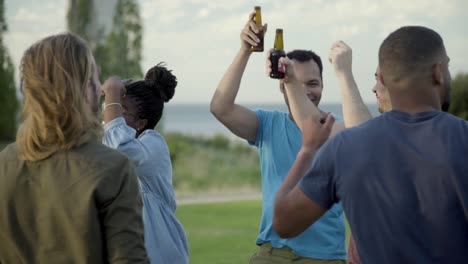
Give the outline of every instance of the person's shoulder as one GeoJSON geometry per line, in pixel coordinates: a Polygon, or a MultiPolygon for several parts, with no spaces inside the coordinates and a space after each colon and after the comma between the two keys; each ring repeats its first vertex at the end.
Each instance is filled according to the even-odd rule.
{"type": "Polygon", "coordinates": [[[445,126],[451,126],[451,130],[450,128],[449,131],[457,131],[457,130],[463,134],[467,139],[468,135],[468,121],[449,113],[443,113],[442,112],[441,117],[447,125],[445,126]]]}
{"type": "Polygon", "coordinates": [[[451,122],[457,123],[463,126],[467,127],[468,125],[468,120],[461,118],[450,113],[442,112],[441,111],[440,115],[442,118],[451,122]]]}
{"type": "Polygon", "coordinates": [[[0,160],[4,161],[8,161],[17,160],[17,147],[16,143],[12,143],[8,145],[0,152],[0,160]]]}
{"type": "Polygon", "coordinates": [[[355,127],[357,131],[362,130],[367,130],[372,129],[381,128],[383,123],[386,123],[386,113],[384,113],[380,115],[372,118],[355,127]]]}
{"type": "Polygon", "coordinates": [[[157,131],[152,129],[148,129],[143,132],[138,138],[143,144],[148,146],[149,148],[158,152],[160,151],[161,146],[167,148],[167,143],[164,137],[157,131]]]}
{"type": "Polygon", "coordinates": [[[108,147],[97,141],[90,141],[74,149],[67,154],[72,159],[78,159],[89,164],[90,167],[102,168],[117,169],[127,165],[130,161],[124,154],[118,151],[108,147]]]}
{"type": "MultiPolygon", "coordinates": [[[[381,115],[380,116],[372,118],[361,124],[353,127],[347,128],[344,129],[336,133],[335,137],[337,138],[337,141],[347,140],[351,138],[352,139],[356,139],[359,137],[367,137],[372,133],[378,133],[379,130],[383,128],[384,117],[385,116],[381,115]]],[[[353,142],[355,140],[353,140],[349,142],[353,142]]]]}
{"type": "Polygon", "coordinates": [[[158,140],[163,140],[164,142],[164,136],[163,138],[162,134],[157,131],[153,129],[147,129],[138,137],[140,138],[144,138],[144,137],[153,139],[158,140]]]}

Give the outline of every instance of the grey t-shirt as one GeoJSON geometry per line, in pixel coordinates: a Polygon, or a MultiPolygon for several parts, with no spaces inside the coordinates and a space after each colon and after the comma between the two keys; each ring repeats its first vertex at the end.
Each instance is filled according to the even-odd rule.
{"type": "Polygon", "coordinates": [[[327,210],[336,202],[341,201],[354,234],[357,247],[363,263],[467,263],[468,256],[468,122],[443,112],[436,111],[411,114],[392,110],[357,127],[345,130],[326,142],[316,155],[312,169],[299,183],[300,189],[311,199],[327,210]]]}

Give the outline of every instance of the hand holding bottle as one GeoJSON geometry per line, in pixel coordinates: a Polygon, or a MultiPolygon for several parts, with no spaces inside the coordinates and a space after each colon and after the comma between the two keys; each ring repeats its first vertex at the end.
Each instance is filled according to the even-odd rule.
{"type": "Polygon", "coordinates": [[[267,24],[261,25],[261,15],[259,19],[257,13],[258,12],[254,11],[249,15],[249,19],[242,30],[240,35],[241,41],[241,46],[243,50],[251,52],[256,51],[260,52],[263,51],[263,41],[264,35],[267,30],[267,24]]]}

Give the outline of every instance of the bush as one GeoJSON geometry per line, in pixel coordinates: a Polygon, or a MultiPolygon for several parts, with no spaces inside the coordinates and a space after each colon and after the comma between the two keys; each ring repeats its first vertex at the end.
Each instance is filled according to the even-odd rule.
{"type": "Polygon", "coordinates": [[[258,155],[255,149],[243,143],[231,141],[227,137],[220,135],[210,138],[184,135],[179,133],[166,133],[165,137],[171,153],[171,160],[173,164],[173,184],[177,191],[194,193],[192,192],[218,191],[227,189],[232,190],[243,188],[259,188],[261,179],[258,155]]]}
{"type": "Polygon", "coordinates": [[[452,82],[452,88],[451,103],[449,111],[450,113],[466,120],[468,120],[468,73],[463,74],[458,74],[452,82]]]}

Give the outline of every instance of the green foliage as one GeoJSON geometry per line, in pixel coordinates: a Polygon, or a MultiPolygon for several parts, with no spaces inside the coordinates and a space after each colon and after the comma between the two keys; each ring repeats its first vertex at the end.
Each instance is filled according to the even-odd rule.
{"type": "Polygon", "coordinates": [[[247,143],[233,142],[221,135],[219,135],[209,138],[189,136],[178,133],[169,133],[164,135],[170,149],[173,166],[173,180],[174,186],[178,192],[201,192],[211,190],[223,190],[227,189],[232,190],[242,188],[252,188],[259,189],[261,177],[257,151],[245,144],[247,143]]]}
{"type": "Polygon", "coordinates": [[[217,149],[228,149],[230,145],[230,143],[229,139],[221,135],[216,135],[211,141],[214,148],[217,149]]]}
{"type": "Polygon", "coordinates": [[[94,12],[92,0],[71,0],[67,16],[68,28],[71,31],[76,33],[86,39],[93,50],[95,56],[96,62],[99,66],[102,79],[114,75],[120,76],[122,78],[130,78],[137,79],[142,78],[142,72],[140,64],[141,59],[142,39],[142,28],[138,5],[136,0],[118,0],[113,13],[113,19],[109,34],[106,34],[104,28],[96,29],[94,27],[95,17],[101,15],[94,12]],[[94,34],[91,33],[94,29],[94,34]]]}
{"type": "Polygon", "coordinates": [[[14,78],[14,66],[6,48],[3,42],[3,35],[8,29],[4,16],[4,0],[0,0],[0,104],[1,108],[0,115],[0,140],[12,140],[15,138],[17,119],[18,102],[16,94],[16,88],[14,78]]]}
{"type": "Polygon", "coordinates": [[[104,45],[100,47],[96,52],[96,56],[101,60],[101,75],[106,76],[117,75],[123,78],[129,78],[138,79],[142,77],[142,72],[140,64],[141,58],[142,27],[137,3],[133,0],[118,0],[115,10],[111,32],[106,39],[104,45]]]}
{"type": "Polygon", "coordinates": [[[0,34],[1,39],[3,42],[3,33],[7,31],[8,28],[4,16],[5,9],[4,0],[0,0],[0,34]]]}
{"type": "Polygon", "coordinates": [[[458,74],[452,82],[452,88],[451,103],[450,107],[449,112],[463,119],[468,120],[468,73],[464,73],[458,74]]]}
{"type": "Polygon", "coordinates": [[[69,3],[69,8],[67,12],[67,22],[68,28],[71,32],[75,32],[88,41],[90,44],[96,42],[92,37],[89,31],[89,27],[91,24],[93,18],[92,14],[93,8],[92,10],[93,0],[70,0],[69,3]]]}

